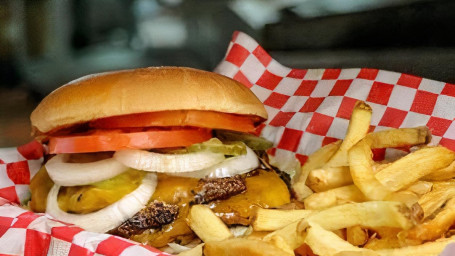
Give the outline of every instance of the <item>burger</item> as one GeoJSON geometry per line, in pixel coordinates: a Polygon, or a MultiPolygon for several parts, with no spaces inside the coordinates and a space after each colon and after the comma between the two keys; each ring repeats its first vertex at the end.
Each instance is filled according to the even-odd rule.
{"type": "Polygon", "coordinates": [[[243,84],[218,74],[189,68],[169,67],[153,67],[104,73],[82,77],[57,89],[44,98],[31,114],[32,134],[47,147],[48,154],[42,167],[30,182],[31,200],[28,207],[37,212],[45,212],[59,220],[77,225],[89,231],[114,234],[159,248],[166,247],[170,242],[184,245],[198,239],[187,223],[187,215],[191,206],[195,204],[206,204],[230,227],[249,226],[254,207],[277,207],[290,203],[288,175],[270,165],[265,150],[272,146],[270,142],[257,136],[261,124],[267,119],[267,113],[261,101],[243,84]]]}

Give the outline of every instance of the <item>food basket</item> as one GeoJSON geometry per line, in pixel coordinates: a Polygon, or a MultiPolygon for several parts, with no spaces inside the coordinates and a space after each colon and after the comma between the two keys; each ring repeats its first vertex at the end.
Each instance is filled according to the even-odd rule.
{"type": "MultiPolygon", "coordinates": [[[[265,105],[270,117],[261,128],[261,135],[274,142],[275,147],[269,152],[278,160],[295,156],[303,165],[309,155],[322,146],[343,138],[347,129],[351,112],[357,100],[362,100],[369,104],[373,109],[370,131],[377,131],[388,128],[427,126],[433,134],[431,144],[439,144],[455,151],[455,85],[405,74],[369,68],[335,69],[295,69],[283,66],[275,60],[252,38],[241,32],[235,32],[230,43],[225,57],[214,71],[235,79],[252,90],[265,105]]],[[[76,226],[58,221],[47,215],[32,213],[18,206],[30,197],[28,186],[30,180],[38,170],[43,160],[44,149],[37,141],[16,148],[0,149],[0,253],[10,255],[93,255],[97,254],[110,255],[170,255],[153,248],[111,235],[88,232],[76,226]]],[[[376,159],[387,158],[393,151],[382,150],[375,152],[376,159]]],[[[442,255],[455,254],[454,247],[450,245],[442,255]]]]}

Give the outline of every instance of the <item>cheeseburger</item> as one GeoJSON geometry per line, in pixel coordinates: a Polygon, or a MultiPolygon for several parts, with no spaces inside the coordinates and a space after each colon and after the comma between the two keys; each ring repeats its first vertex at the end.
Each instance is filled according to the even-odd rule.
{"type": "Polygon", "coordinates": [[[75,224],[89,231],[114,234],[159,248],[175,243],[185,245],[198,238],[189,227],[186,218],[190,207],[195,204],[206,204],[229,226],[247,226],[251,223],[252,208],[257,207],[277,207],[291,202],[286,175],[269,164],[265,150],[269,148],[271,143],[257,136],[258,126],[268,117],[264,106],[248,88],[236,81],[218,74],[187,68],[161,67],[119,71],[87,76],[71,82],[57,89],[43,99],[31,115],[33,133],[48,149],[47,161],[32,180],[30,186],[32,195],[28,207],[37,212],[46,212],[59,220],[75,224]]]}

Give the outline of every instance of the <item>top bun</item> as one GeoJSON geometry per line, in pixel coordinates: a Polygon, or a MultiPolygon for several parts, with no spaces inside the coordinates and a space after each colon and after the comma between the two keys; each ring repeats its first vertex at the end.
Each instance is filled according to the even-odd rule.
{"type": "Polygon", "coordinates": [[[46,97],[42,101],[31,114],[31,121],[33,130],[45,133],[75,124],[84,123],[95,119],[114,116],[138,113],[174,110],[205,110],[244,115],[251,115],[266,119],[267,113],[261,101],[244,85],[234,80],[218,74],[190,68],[174,67],[152,67],[146,68],[119,71],[89,75],[73,81],[55,90],[46,97]]]}

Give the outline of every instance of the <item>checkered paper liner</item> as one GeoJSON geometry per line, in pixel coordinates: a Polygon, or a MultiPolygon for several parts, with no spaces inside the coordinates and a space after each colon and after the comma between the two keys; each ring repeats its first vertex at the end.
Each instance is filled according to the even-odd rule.
{"type": "MultiPolygon", "coordinates": [[[[367,102],[373,109],[370,131],[377,131],[390,128],[428,126],[433,136],[431,144],[441,144],[455,151],[455,85],[400,73],[366,68],[340,69],[293,69],[282,65],[275,60],[252,38],[241,32],[235,32],[230,43],[225,58],[214,71],[239,81],[249,87],[265,105],[269,116],[266,124],[262,131],[263,136],[273,141],[276,145],[275,154],[293,152],[303,165],[308,155],[322,146],[340,139],[344,138],[355,102],[361,100],[367,102]]],[[[388,151],[375,151],[375,159],[387,157],[388,151]]]]}
{"type": "MultiPolygon", "coordinates": [[[[371,130],[375,131],[387,128],[428,126],[433,134],[432,144],[441,144],[455,151],[455,85],[398,73],[373,69],[294,69],[283,66],[275,60],[254,40],[244,33],[236,32],[233,36],[226,55],[215,71],[240,81],[252,90],[265,105],[269,115],[267,123],[262,127],[261,134],[275,143],[276,147],[270,152],[278,158],[294,154],[304,164],[308,155],[324,145],[344,137],[354,103],[358,100],[363,100],[373,107],[373,113],[371,130]]],[[[17,148],[0,149],[0,254],[17,255],[168,255],[153,248],[114,236],[89,232],[70,224],[60,222],[47,215],[29,212],[17,206],[21,202],[25,202],[30,196],[28,184],[41,165],[43,157],[43,148],[37,141],[17,148]]],[[[375,155],[376,159],[386,158],[390,151],[376,151],[375,155]]],[[[454,253],[449,247],[443,255],[454,253]]]]}

